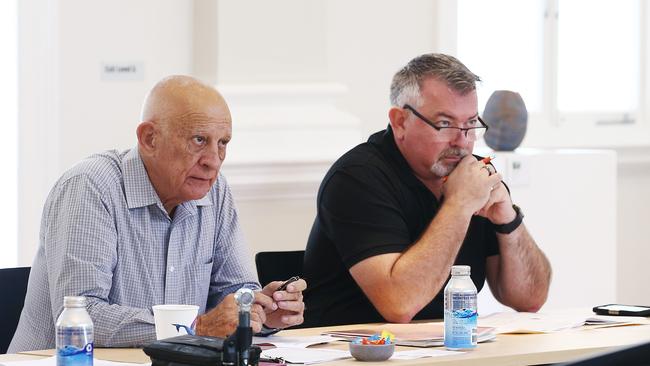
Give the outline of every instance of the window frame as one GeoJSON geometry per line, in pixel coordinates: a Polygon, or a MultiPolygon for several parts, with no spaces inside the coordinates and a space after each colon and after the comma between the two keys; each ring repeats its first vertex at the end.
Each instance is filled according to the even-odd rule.
{"type": "MultiPolygon", "coordinates": [[[[650,146],[650,125],[647,120],[650,115],[650,75],[648,61],[650,61],[650,26],[643,19],[650,19],[650,5],[641,0],[639,13],[640,20],[640,77],[638,109],[633,113],[596,112],[590,113],[562,112],[558,110],[557,100],[558,52],[558,10],[559,0],[543,0],[545,9],[543,56],[542,99],[542,112],[529,114],[528,131],[522,146],[531,147],[554,147],[611,148],[645,146],[650,146]],[[609,121],[624,121],[634,119],[634,123],[602,123],[609,121]]],[[[442,25],[438,27],[438,51],[457,54],[457,28],[458,8],[455,0],[439,0],[437,16],[441,23],[444,18],[444,30],[442,25]]]]}
{"type": "Polygon", "coordinates": [[[19,113],[19,43],[18,38],[19,30],[18,13],[19,3],[15,1],[8,1],[0,5],[2,22],[2,41],[3,53],[2,70],[0,79],[3,80],[1,95],[0,108],[3,112],[3,137],[1,153],[5,174],[2,185],[4,195],[3,206],[3,213],[0,217],[2,222],[1,226],[3,238],[0,248],[3,254],[0,260],[0,268],[15,267],[18,262],[18,248],[17,244],[19,234],[18,227],[19,223],[18,218],[19,203],[18,199],[19,183],[19,113]]]}

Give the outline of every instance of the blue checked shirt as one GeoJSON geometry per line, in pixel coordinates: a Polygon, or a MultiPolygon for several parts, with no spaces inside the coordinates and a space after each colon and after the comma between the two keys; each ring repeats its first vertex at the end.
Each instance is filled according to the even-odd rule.
{"type": "Polygon", "coordinates": [[[183,203],[176,208],[173,218],[169,217],[149,180],[137,148],[123,152],[111,151],[91,156],[64,174],[52,189],[44,206],[40,235],[40,246],[33,264],[24,306],[18,327],[9,349],[10,353],[55,347],[55,321],[63,309],[63,297],[71,295],[87,296],[87,309],[94,323],[95,347],[120,347],[139,346],[155,339],[155,333],[152,306],[158,304],[194,304],[200,306],[199,314],[213,308],[227,295],[242,287],[259,288],[250,255],[244,242],[230,190],[222,175],[204,198],[183,203]]]}

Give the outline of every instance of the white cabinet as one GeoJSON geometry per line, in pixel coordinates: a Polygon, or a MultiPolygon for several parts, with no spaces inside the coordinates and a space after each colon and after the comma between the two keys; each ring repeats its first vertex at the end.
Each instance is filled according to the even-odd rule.
{"type": "MultiPolygon", "coordinates": [[[[524,222],[541,249],[546,253],[552,266],[553,274],[549,297],[543,309],[574,307],[588,307],[616,301],[616,219],[617,169],[616,152],[607,150],[553,150],[519,149],[515,152],[493,152],[484,149],[478,154],[497,156],[493,162],[510,188],[513,202],[521,207],[525,215],[524,222]]],[[[491,295],[486,286],[479,296],[479,310],[484,314],[504,309],[491,295]]]]}

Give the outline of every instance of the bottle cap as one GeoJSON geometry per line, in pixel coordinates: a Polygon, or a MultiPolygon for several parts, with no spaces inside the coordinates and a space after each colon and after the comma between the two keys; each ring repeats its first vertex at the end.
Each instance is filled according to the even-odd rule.
{"type": "Polygon", "coordinates": [[[64,299],[64,307],[67,308],[73,308],[86,307],[86,298],[83,296],[65,296],[64,299]]]}
{"type": "Polygon", "coordinates": [[[466,265],[453,265],[451,271],[452,276],[461,275],[470,275],[471,271],[471,267],[466,265]]]}

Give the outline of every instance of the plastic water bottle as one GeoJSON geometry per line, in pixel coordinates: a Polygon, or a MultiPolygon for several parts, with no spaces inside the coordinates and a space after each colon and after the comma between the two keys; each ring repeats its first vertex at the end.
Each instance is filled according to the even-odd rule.
{"type": "Polygon", "coordinates": [[[93,366],[93,347],[94,333],[92,320],[86,310],[86,298],[81,296],[66,296],[64,299],[64,309],[58,318],[56,324],[56,334],[57,366],[93,366]]]}
{"type": "Polygon", "coordinates": [[[450,350],[470,350],[476,347],[477,343],[477,290],[473,282],[470,277],[470,266],[460,265],[462,266],[452,266],[451,273],[452,277],[445,288],[444,293],[444,325],[445,329],[444,340],[445,347],[450,350]]]}

